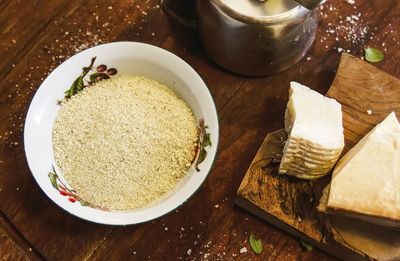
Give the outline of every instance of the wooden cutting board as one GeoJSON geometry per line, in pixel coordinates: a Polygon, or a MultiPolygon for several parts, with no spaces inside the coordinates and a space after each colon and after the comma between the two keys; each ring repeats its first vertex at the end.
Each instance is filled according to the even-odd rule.
{"type": "MultiPolygon", "coordinates": [[[[400,232],[396,232],[386,228],[347,218],[330,216],[316,211],[323,188],[330,182],[330,175],[310,182],[285,175],[278,175],[279,162],[281,157],[286,134],[283,129],[267,135],[249,168],[237,192],[236,204],[304,241],[345,260],[400,260],[400,232]]],[[[344,154],[378,123],[382,121],[393,109],[400,119],[400,80],[353,56],[343,53],[337,74],[327,94],[342,104],[345,145],[344,154]]]]}

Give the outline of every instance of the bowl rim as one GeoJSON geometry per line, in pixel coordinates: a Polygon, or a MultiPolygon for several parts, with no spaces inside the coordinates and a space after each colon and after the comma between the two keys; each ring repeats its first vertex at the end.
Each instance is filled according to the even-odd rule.
{"type": "MultiPolygon", "coordinates": [[[[117,41],[96,45],[78,52],[66,59],[48,74],[36,90],[34,95],[30,101],[24,123],[23,138],[25,158],[29,169],[36,183],[47,198],[60,208],[75,217],[93,223],[105,225],[123,225],[121,226],[139,224],[144,223],[161,218],[179,208],[185,203],[196,193],[206,180],[214,164],[218,150],[220,133],[218,111],[210,91],[207,85],[194,68],[177,55],[165,49],[151,44],[133,41],[117,41]],[[90,50],[100,47],[106,47],[120,44],[125,45],[131,45],[132,47],[139,46],[145,46],[145,48],[153,48],[168,55],[179,62],[181,62],[192,74],[200,80],[210,99],[213,106],[212,111],[215,112],[215,126],[216,134],[215,143],[215,152],[212,156],[211,162],[204,175],[204,177],[194,190],[179,204],[166,211],[160,215],[152,217],[148,219],[139,221],[133,221],[123,222],[119,219],[114,219],[110,221],[99,218],[90,219],[73,212],[56,201],[46,192],[44,183],[42,187],[38,177],[32,172],[32,163],[30,162],[27,150],[27,145],[29,126],[28,120],[33,117],[31,116],[32,112],[31,108],[38,98],[38,92],[49,77],[58,72],[59,67],[68,61],[81,54],[90,50]]],[[[109,212],[115,212],[120,213],[125,211],[112,210],[109,212]]],[[[100,212],[104,210],[96,210],[100,212]]],[[[130,212],[128,209],[126,212],[130,212]]]]}

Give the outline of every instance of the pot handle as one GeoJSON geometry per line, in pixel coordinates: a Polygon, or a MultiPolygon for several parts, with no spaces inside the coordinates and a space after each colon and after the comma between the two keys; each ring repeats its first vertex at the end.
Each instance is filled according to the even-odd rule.
{"type": "Polygon", "coordinates": [[[198,27],[197,26],[195,11],[195,5],[194,0],[160,0],[160,5],[163,11],[174,20],[182,24],[187,27],[194,29],[198,27]]]}
{"type": "Polygon", "coordinates": [[[327,0],[294,0],[297,2],[301,5],[310,10],[311,10],[317,7],[325,2],[327,0]]]}

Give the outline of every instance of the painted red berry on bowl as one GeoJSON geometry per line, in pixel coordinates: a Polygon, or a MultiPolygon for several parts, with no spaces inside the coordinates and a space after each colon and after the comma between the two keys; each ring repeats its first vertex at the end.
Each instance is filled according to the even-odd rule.
{"type": "Polygon", "coordinates": [[[97,68],[97,72],[103,72],[107,70],[107,66],[103,64],[99,65],[97,68]]]}
{"type": "Polygon", "coordinates": [[[111,68],[107,70],[107,74],[109,75],[113,75],[117,74],[117,69],[113,68],[111,68]]]}

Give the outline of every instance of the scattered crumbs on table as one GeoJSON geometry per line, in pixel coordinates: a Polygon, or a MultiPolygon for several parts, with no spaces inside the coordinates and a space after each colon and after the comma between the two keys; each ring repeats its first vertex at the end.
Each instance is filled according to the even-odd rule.
{"type": "Polygon", "coordinates": [[[168,231],[168,227],[165,227],[164,230],[167,231],[168,231]]]}
{"type": "Polygon", "coordinates": [[[217,204],[213,207],[218,208],[219,208],[219,204],[217,204]]]}
{"type": "MultiPolygon", "coordinates": [[[[321,11],[321,18],[325,19],[332,16],[335,16],[335,23],[331,22],[327,23],[325,32],[322,35],[320,42],[323,43],[328,39],[334,38],[337,41],[334,43],[338,44],[339,42],[343,44],[343,46],[333,46],[325,45],[325,49],[336,49],[340,52],[342,52],[346,46],[364,45],[366,41],[373,38],[375,34],[372,25],[362,19],[362,13],[357,10],[357,6],[353,6],[352,13],[345,14],[341,8],[343,6],[341,5],[336,6],[326,2],[325,4],[320,7],[321,11]]],[[[352,5],[356,3],[354,1],[347,0],[347,4],[348,3],[352,5]]],[[[352,52],[348,48],[346,52],[352,52]]]]}
{"type": "Polygon", "coordinates": [[[109,11],[110,10],[114,8],[112,6],[108,6],[109,11]]]}
{"type": "Polygon", "coordinates": [[[19,191],[19,187],[17,187],[16,190],[19,191]]]}
{"type": "Polygon", "coordinates": [[[136,255],[136,251],[133,251],[133,254],[136,255]]]}
{"type": "MultiPolygon", "coordinates": [[[[384,29],[384,40],[375,34],[381,29],[377,27],[372,23],[363,19],[363,14],[354,0],[346,0],[346,4],[340,3],[334,5],[328,2],[326,2],[320,6],[320,12],[321,22],[324,23],[324,19],[328,19],[335,22],[326,22],[324,27],[319,27],[320,37],[315,41],[319,41],[322,43],[326,43],[324,47],[329,50],[333,49],[342,52],[352,53],[354,55],[359,56],[360,59],[365,60],[362,54],[363,50],[358,47],[365,46],[372,41],[382,45],[383,52],[387,52],[387,41],[392,41],[400,46],[400,41],[393,36],[389,35],[396,31],[390,21],[386,21],[387,26],[384,29]],[[336,39],[333,43],[329,42],[332,38],[336,39]],[[351,5],[350,9],[347,4],[351,5]]],[[[363,12],[369,14],[368,10],[363,12]]]]}
{"type": "Polygon", "coordinates": [[[246,247],[242,247],[240,250],[241,255],[242,254],[247,252],[247,248],[246,247]]]}
{"type": "Polygon", "coordinates": [[[32,248],[27,249],[31,252],[32,252],[32,248]]]}
{"type": "Polygon", "coordinates": [[[370,115],[372,114],[372,111],[371,110],[367,110],[367,114],[370,115]]]}
{"type": "Polygon", "coordinates": [[[306,59],[307,61],[311,60],[311,57],[307,57],[306,59]]]}
{"type": "Polygon", "coordinates": [[[193,250],[189,248],[187,251],[187,255],[191,255],[192,251],[193,250]]]}
{"type": "Polygon", "coordinates": [[[181,227],[181,231],[185,231],[185,228],[183,227],[181,227]]]}
{"type": "Polygon", "coordinates": [[[218,253],[216,254],[219,259],[220,260],[224,260],[225,258],[224,257],[226,256],[226,252],[221,252],[223,253],[218,253]]]}

